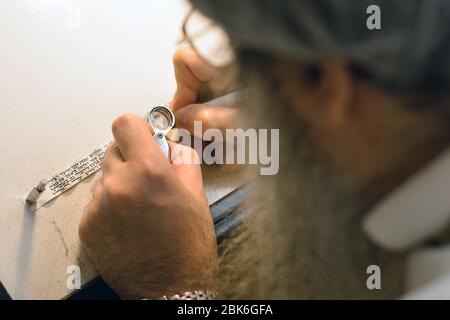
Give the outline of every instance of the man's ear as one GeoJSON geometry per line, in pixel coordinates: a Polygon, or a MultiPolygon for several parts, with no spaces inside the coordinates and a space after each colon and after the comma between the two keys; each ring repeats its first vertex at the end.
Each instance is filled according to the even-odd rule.
{"type": "Polygon", "coordinates": [[[288,100],[289,105],[293,112],[299,116],[311,126],[317,128],[334,130],[345,124],[351,111],[354,86],[352,75],[350,69],[342,60],[334,58],[328,58],[313,66],[313,67],[292,62],[288,63],[282,63],[282,68],[278,68],[278,74],[282,81],[281,89],[284,95],[288,100]]]}

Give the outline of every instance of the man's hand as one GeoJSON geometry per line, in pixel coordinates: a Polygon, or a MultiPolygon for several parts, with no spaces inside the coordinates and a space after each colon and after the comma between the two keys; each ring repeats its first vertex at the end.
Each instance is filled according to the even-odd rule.
{"type": "Polygon", "coordinates": [[[206,103],[200,103],[230,92],[236,90],[235,79],[236,70],[234,65],[218,69],[212,67],[199,57],[195,50],[190,47],[184,47],[175,52],[173,59],[177,88],[172,101],[170,105],[175,114],[177,121],[177,127],[186,129],[193,133],[193,125],[194,121],[202,121],[203,132],[210,128],[217,128],[223,130],[234,127],[234,123],[237,118],[238,109],[227,106],[210,106],[206,103]]]}
{"type": "MultiPolygon", "coordinates": [[[[150,128],[144,120],[132,115],[123,115],[115,121],[112,128],[115,141],[108,149],[104,159],[102,179],[96,184],[93,197],[82,217],[79,228],[79,235],[83,246],[93,261],[99,273],[112,288],[124,298],[157,298],[163,296],[201,289],[216,258],[216,244],[214,228],[208,205],[203,190],[201,171],[198,164],[171,164],[161,151],[155,141],[150,128]]],[[[187,150],[195,156],[195,151],[187,150]]]]}

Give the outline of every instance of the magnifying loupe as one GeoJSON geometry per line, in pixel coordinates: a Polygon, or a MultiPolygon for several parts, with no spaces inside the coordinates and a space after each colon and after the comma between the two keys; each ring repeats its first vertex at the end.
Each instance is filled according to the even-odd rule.
{"type": "Polygon", "coordinates": [[[156,141],[159,145],[164,154],[169,158],[169,148],[166,136],[170,130],[174,127],[175,123],[175,117],[172,111],[168,107],[164,106],[155,106],[148,112],[147,117],[147,121],[152,128],[154,133],[154,137],[156,141]]]}

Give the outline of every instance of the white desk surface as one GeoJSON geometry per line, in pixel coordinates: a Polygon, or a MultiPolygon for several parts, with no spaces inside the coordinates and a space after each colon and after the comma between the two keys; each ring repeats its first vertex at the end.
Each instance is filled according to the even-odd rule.
{"type": "MultiPolygon", "coordinates": [[[[21,200],[42,177],[49,177],[86,155],[95,148],[112,139],[110,124],[121,113],[132,112],[142,116],[150,105],[164,103],[170,99],[175,87],[171,57],[180,36],[181,21],[187,6],[179,0],[162,1],[156,0],[0,0],[0,280],[14,299],[60,299],[71,293],[66,287],[67,267],[74,264],[81,266],[83,284],[92,279],[96,274],[91,262],[80,247],[78,236],[79,217],[90,197],[92,185],[99,173],[87,179],[34,214],[27,212],[21,200]]],[[[208,198],[211,202],[230,191],[236,184],[233,179],[214,173],[212,181],[206,181],[208,198]]]]}

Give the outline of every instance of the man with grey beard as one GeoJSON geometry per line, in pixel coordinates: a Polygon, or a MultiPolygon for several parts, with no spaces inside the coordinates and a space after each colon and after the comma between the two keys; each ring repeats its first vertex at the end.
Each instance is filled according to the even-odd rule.
{"type": "Polygon", "coordinates": [[[448,164],[450,98],[450,4],[443,0],[421,1],[268,0],[264,1],[192,0],[196,15],[208,15],[215,23],[208,28],[214,34],[219,29],[226,31],[236,64],[215,63],[214,59],[226,56],[202,47],[195,35],[189,33],[189,19],[183,27],[190,45],[177,51],[174,60],[177,89],[171,105],[176,114],[177,126],[192,130],[194,120],[203,120],[203,128],[228,128],[243,120],[251,128],[280,128],[280,170],[278,175],[257,178],[256,198],[264,206],[245,226],[228,241],[218,256],[210,214],[202,189],[199,165],[169,163],[154,143],[149,127],[138,117],[126,114],[113,123],[113,133],[116,141],[105,157],[102,177],[80,224],[80,239],[103,278],[124,298],[156,298],[208,289],[225,298],[367,298],[429,297],[450,298],[448,240],[446,228],[450,215],[448,164]],[[239,72],[239,85],[252,87],[249,102],[241,110],[199,104],[205,91],[226,92],[236,87],[233,75],[237,68],[239,72]],[[378,19],[379,28],[369,28],[368,19],[378,19]]]}

